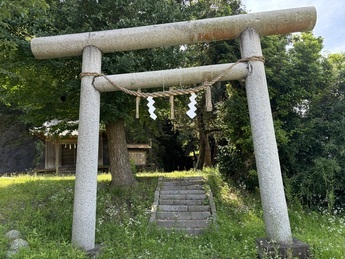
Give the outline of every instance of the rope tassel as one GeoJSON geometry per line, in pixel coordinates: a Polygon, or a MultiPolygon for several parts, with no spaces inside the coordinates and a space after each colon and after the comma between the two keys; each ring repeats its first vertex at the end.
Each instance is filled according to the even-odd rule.
{"type": "MultiPolygon", "coordinates": [[[[136,98],[136,118],[139,119],[139,110],[140,102],[140,98],[138,95],[136,98]]],[[[142,92],[140,91],[142,90],[138,89],[138,93],[142,92]]]]}
{"type": "Polygon", "coordinates": [[[211,112],[213,108],[212,105],[212,100],[211,87],[209,86],[207,86],[205,90],[205,94],[206,106],[206,110],[207,112],[211,112]]]}
{"type": "MultiPolygon", "coordinates": [[[[172,95],[168,98],[170,98],[170,119],[173,120],[175,119],[174,110],[174,96],[172,95]]],[[[169,91],[173,90],[172,86],[171,88],[170,86],[169,91]]]]}

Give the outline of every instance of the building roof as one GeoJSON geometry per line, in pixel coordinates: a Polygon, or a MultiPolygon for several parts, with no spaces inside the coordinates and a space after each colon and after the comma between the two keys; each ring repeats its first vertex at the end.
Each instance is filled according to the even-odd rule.
{"type": "Polygon", "coordinates": [[[30,130],[32,134],[33,134],[42,139],[42,140],[54,138],[75,138],[79,135],[77,130],[78,126],[78,121],[68,121],[56,120],[52,120],[47,122],[46,122],[40,127],[36,127],[30,130]]]}
{"type": "Polygon", "coordinates": [[[130,149],[151,149],[151,146],[148,144],[127,144],[127,148],[130,149]]]}

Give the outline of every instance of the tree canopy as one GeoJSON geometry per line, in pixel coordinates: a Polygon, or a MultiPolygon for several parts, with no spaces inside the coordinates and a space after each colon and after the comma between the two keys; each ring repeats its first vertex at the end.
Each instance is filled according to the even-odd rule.
{"type": "MultiPolygon", "coordinates": [[[[223,1],[144,1],[95,1],[91,0],[83,1],[74,0],[66,1],[54,1],[50,0],[48,9],[31,8],[25,17],[12,18],[8,20],[9,27],[13,36],[18,43],[18,47],[11,59],[4,60],[10,69],[3,79],[3,102],[19,108],[23,111],[25,120],[37,126],[48,120],[56,119],[63,120],[76,120],[78,116],[79,94],[79,77],[81,58],[69,58],[40,61],[34,60],[30,52],[28,42],[32,37],[122,28],[187,20],[212,16],[225,11],[230,15],[234,7],[234,13],[238,12],[239,4],[235,1],[225,1],[231,5],[225,7],[223,1]]],[[[190,48],[186,50],[178,46],[108,54],[103,56],[102,69],[105,74],[116,74],[173,68],[196,64],[198,59],[187,53],[195,53],[199,48],[190,48]]],[[[135,110],[134,98],[125,94],[118,92],[102,94],[101,113],[101,120],[106,126],[124,120],[130,123],[135,110]]],[[[124,153],[125,146],[112,153],[124,153]]],[[[110,129],[115,127],[106,127],[108,135],[111,134],[110,129]]],[[[111,171],[127,171],[118,168],[111,171]]]]}

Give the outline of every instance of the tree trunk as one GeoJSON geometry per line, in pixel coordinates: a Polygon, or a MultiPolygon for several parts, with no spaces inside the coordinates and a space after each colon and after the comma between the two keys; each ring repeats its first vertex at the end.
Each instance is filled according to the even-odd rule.
{"type": "Polygon", "coordinates": [[[205,135],[204,133],[200,131],[199,134],[199,154],[196,166],[196,169],[201,170],[203,169],[205,157],[205,148],[206,150],[205,143],[205,135]]]}
{"type": "Polygon", "coordinates": [[[212,167],[212,159],[210,143],[209,138],[209,134],[205,134],[205,149],[204,162],[204,166],[208,167],[212,167]]]}
{"type": "Polygon", "coordinates": [[[200,142],[199,147],[199,155],[196,166],[196,169],[201,170],[202,170],[204,166],[208,167],[212,167],[212,161],[211,148],[210,146],[208,134],[203,133],[205,132],[200,132],[199,135],[200,142]]]}
{"type": "Polygon", "coordinates": [[[211,150],[209,140],[209,131],[206,130],[206,124],[204,120],[204,108],[199,106],[197,110],[197,123],[199,134],[199,155],[196,166],[196,169],[201,170],[202,170],[204,166],[206,166],[211,167],[212,165],[211,150]]]}
{"type": "Polygon", "coordinates": [[[124,121],[122,120],[118,120],[114,122],[109,122],[106,126],[106,130],[108,141],[109,154],[110,168],[110,172],[112,177],[111,182],[111,186],[116,187],[121,187],[132,186],[137,183],[133,173],[131,169],[125,134],[124,121]]]}

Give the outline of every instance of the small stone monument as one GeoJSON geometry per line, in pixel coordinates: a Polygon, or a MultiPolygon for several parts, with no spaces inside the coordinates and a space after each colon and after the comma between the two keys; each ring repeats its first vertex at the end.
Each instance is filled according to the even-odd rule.
{"type": "Polygon", "coordinates": [[[21,249],[29,247],[29,243],[25,240],[20,237],[22,236],[21,233],[17,230],[9,230],[5,235],[5,236],[10,242],[10,247],[8,252],[7,253],[7,257],[9,257],[9,258],[19,252],[21,249]]]}

